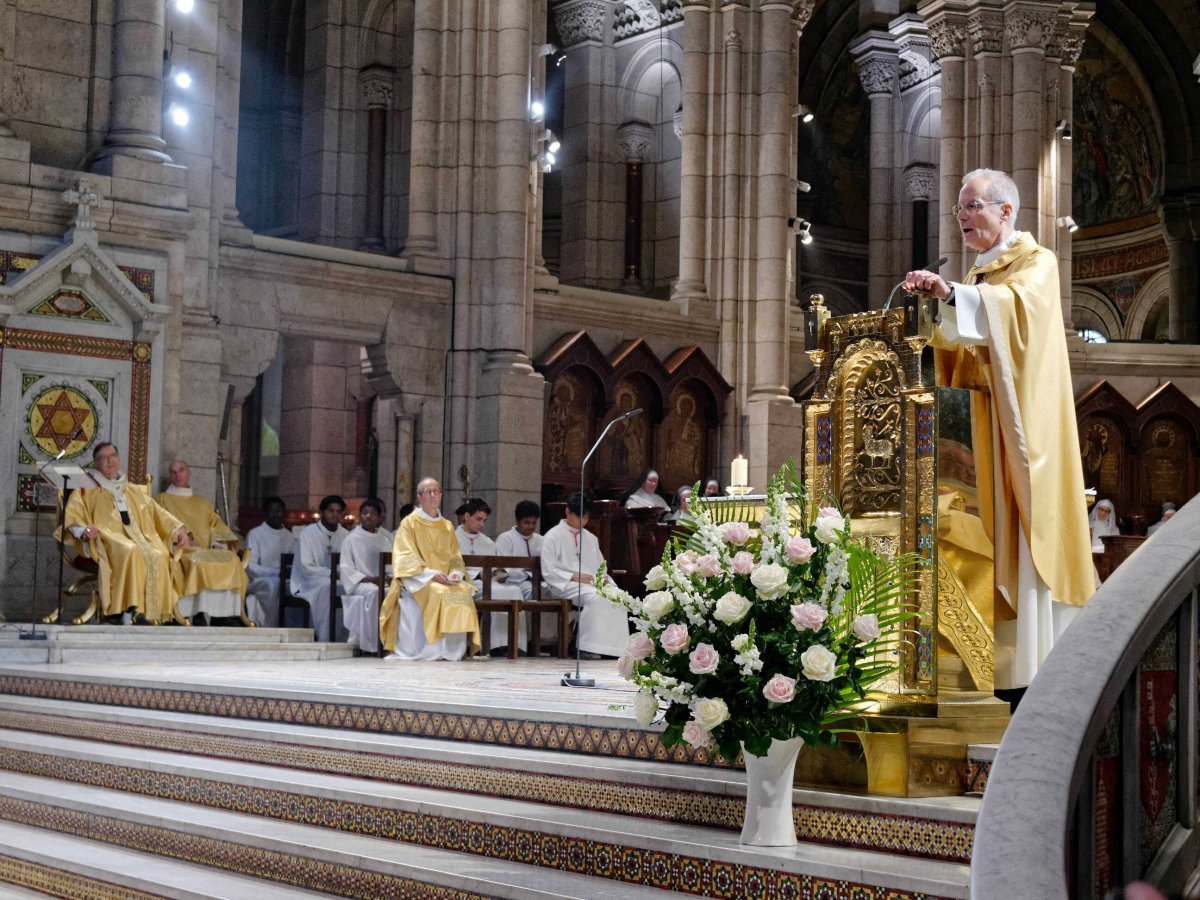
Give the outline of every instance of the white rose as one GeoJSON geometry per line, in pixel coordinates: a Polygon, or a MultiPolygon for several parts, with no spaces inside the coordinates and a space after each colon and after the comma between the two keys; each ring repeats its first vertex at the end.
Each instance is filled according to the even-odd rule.
{"type": "Polygon", "coordinates": [[[810,680],[825,682],[831,681],[836,676],[837,662],[837,656],[822,645],[813,645],[801,655],[802,671],[803,675],[810,680]]]}
{"type": "Polygon", "coordinates": [[[644,584],[647,590],[654,591],[659,591],[666,587],[668,583],[666,573],[661,565],[656,565],[645,575],[644,584]]]}
{"type": "Polygon", "coordinates": [[[856,618],[851,625],[851,630],[855,637],[864,642],[869,642],[877,639],[881,636],[881,632],[878,622],[878,618],[876,614],[865,614],[856,618]]]}
{"type": "Polygon", "coordinates": [[[671,594],[665,591],[658,591],[647,595],[644,599],[642,606],[645,616],[653,622],[657,622],[674,607],[675,601],[671,594]]]}
{"type": "Polygon", "coordinates": [[[774,562],[756,567],[749,578],[762,599],[771,600],[785,595],[788,590],[787,580],[788,576],[788,570],[774,562]]]}
{"type": "Polygon", "coordinates": [[[728,707],[724,701],[718,698],[703,698],[696,701],[693,705],[693,717],[697,724],[706,731],[710,732],[729,718],[728,707]]]}
{"type": "Polygon", "coordinates": [[[713,616],[717,620],[726,624],[733,624],[743,620],[753,605],[748,600],[735,592],[731,591],[724,594],[716,603],[713,616]]]}
{"type": "Polygon", "coordinates": [[[636,695],[634,706],[635,716],[640,725],[649,726],[657,715],[659,711],[659,702],[653,693],[646,691],[641,691],[636,695]]]}
{"type": "Polygon", "coordinates": [[[823,544],[835,543],[840,540],[841,534],[845,527],[845,519],[840,515],[833,515],[819,516],[815,523],[815,537],[823,544]]]}

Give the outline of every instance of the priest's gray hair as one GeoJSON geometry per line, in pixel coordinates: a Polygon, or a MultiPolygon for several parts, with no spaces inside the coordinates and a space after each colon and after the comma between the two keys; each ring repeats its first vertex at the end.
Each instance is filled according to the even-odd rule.
{"type": "Polygon", "coordinates": [[[986,194],[986,199],[994,202],[1009,203],[1012,207],[1012,220],[1015,221],[1020,205],[1019,191],[1013,179],[1007,173],[997,170],[981,168],[967,173],[963,178],[962,184],[965,185],[974,179],[981,178],[989,182],[986,194]]]}

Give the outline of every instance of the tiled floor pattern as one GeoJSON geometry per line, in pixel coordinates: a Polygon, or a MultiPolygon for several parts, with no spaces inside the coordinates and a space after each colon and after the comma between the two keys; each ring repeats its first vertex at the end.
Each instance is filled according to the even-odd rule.
{"type": "Polygon", "coordinates": [[[8,883],[51,896],[73,900],[157,900],[157,895],[121,886],[97,879],[10,856],[0,854],[0,883],[8,883]]]}
{"type": "MultiPolygon", "coordinates": [[[[6,752],[4,766],[18,772],[303,824],[687,893],[721,897],[846,897],[862,900],[917,898],[925,895],[787,873],[765,867],[749,866],[521,828],[270,789],[32,752],[6,752]]],[[[142,849],[167,846],[169,855],[295,884],[313,885],[312,876],[295,881],[294,868],[302,864],[279,855],[250,851],[249,868],[224,843],[177,832],[0,797],[0,817],[142,849]],[[166,837],[150,838],[147,833],[165,831],[166,837]]],[[[320,865],[304,859],[305,867],[320,865]]],[[[322,870],[324,880],[334,876],[322,870]]]]}
{"type": "MultiPolygon", "coordinates": [[[[739,797],[575,778],[505,768],[434,762],[427,760],[151,727],[0,710],[0,727],[135,746],[367,778],[400,784],[471,793],[735,830],[740,827],[745,803],[739,797]]],[[[969,863],[974,831],[968,824],[798,804],[793,812],[800,840],[969,863]]]]}
{"type": "MultiPolygon", "coordinates": [[[[383,897],[410,900],[422,898],[445,898],[449,900],[484,900],[485,895],[427,884],[412,880],[181,832],[22,800],[0,798],[0,818],[230,871],[339,896],[376,900],[383,897]]],[[[135,892],[111,896],[138,898],[148,896],[135,892]]]]}

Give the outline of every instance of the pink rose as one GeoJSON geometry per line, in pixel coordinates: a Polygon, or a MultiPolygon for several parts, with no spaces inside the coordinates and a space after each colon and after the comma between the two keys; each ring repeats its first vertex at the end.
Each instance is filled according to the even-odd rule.
{"type": "Polygon", "coordinates": [[[798,564],[807,562],[815,553],[815,549],[811,542],[805,537],[796,536],[789,539],[786,543],[784,549],[789,560],[798,564]]]}
{"type": "Polygon", "coordinates": [[[751,534],[749,525],[744,522],[729,522],[721,525],[720,530],[726,541],[736,546],[742,545],[749,539],[751,534]]]}
{"type": "Polygon", "coordinates": [[[732,568],[735,573],[741,575],[748,575],[753,570],[754,564],[754,559],[752,554],[746,551],[739,551],[732,559],[732,568]]]}
{"type": "Polygon", "coordinates": [[[709,745],[711,738],[708,732],[698,726],[694,720],[686,723],[683,730],[682,735],[683,739],[694,749],[701,749],[709,745]]]}
{"type": "Polygon", "coordinates": [[[686,576],[690,576],[696,573],[698,555],[693,551],[689,550],[677,555],[675,562],[675,566],[680,572],[686,576]]]}
{"type": "Polygon", "coordinates": [[[791,702],[794,697],[796,680],[781,674],[775,674],[763,688],[763,694],[769,702],[781,704],[791,702]]]}
{"type": "Polygon", "coordinates": [[[835,507],[829,506],[824,507],[820,507],[817,512],[817,518],[832,517],[842,519],[843,517],[841,511],[835,507]]]}
{"type": "Polygon", "coordinates": [[[670,624],[663,632],[660,638],[661,646],[667,654],[674,655],[687,649],[690,640],[686,626],[679,624],[670,624]]]}
{"type": "Polygon", "coordinates": [[[865,614],[856,618],[851,626],[851,631],[860,641],[867,642],[873,641],[877,639],[881,636],[881,630],[878,623],[878,618],[876,614],[865,614]]]}
{"type": "Polygon", "coordinates": [[[635,632],[629,639],[626,649],[626,655],[635,660],[644,660],[654,653],[654,644],[652,639],[647,635],[640,632],[635,632]]]}
{"type": "Polygon", "coordinates": [[[697,572],[701,575],[707,578],[715,577],[721,574],[721,567],[719,559],[715,556],[711,554],[706,554],[699,557],[696,562],[697,572]]]}
{"type": "Polygon", "coordinates": [[[619,675],[627,680],[631,678],[635,662],[634,658],[628,655],[623,655],[618,659],[617,666],[617,670],[619,675]]]}
{"type": "Polygon", "coordinates": [[[689,654],[689,669],[694,674],[709,674],[717,669],[720,659],[719,655],[713,646],[702,642],[689,654]]]}
{"type": "Polygon", "coordinates": [[[807,630],[819,630],[827,618],[827,611],[819,605],[809,602],[799,604],[791,606],[792,621],[795,628],[800,631],[807,630]]]}

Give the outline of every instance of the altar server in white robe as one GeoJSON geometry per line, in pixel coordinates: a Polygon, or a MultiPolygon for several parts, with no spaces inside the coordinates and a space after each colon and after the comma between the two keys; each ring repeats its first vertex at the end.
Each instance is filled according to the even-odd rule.
{"type": "MultiPolygon", "coordinates": [[[[515,512],[516,525],[496,537],[497,555],[530,558],[540,557],[542,552],[543,538],[536,530],[540,516],[540,508],[537,503],[529,500],[522,500],[517,504],[515,512]]],[[[509,569],[506,583],[520,587],[523,598],[527,600],[532,598],[532,584],[529,571],[520,569],[509,569]]]]}
{"type": "Polygon", "coordinates": [[[581,653],[618,658],[623,653],[629,637],[628,615],[624,607],[609,601],[598,594],[595,588],[595,574],[604,560],[596,537],[586,529],[590,511],[590,499],[577,492],[568,497],[565,518],[545,534],[542,549],[542,576],[553,597],[571,600],[579,611],[577,641],[581,653]]]}
{"type": "MultiPolygon", "coordinates": [[[[464,557],[474,555],[495,556],[500,554],[496,543],[482,531],[491,513],[491,507],[481,498],[472,498],[467,502],[462,521],[456,528],[456,536],[460,551],[464,557]]],[[[508,613],[492,612],[490,616],[489,643],[493,655],[505,655],[508,644],[508,613]]],[[[507,570],[493,571],[491,598],[495,600],[523,599],[523,594],[519,585],[508,583],[509,574],[507,570]]],[[[483,589],[481,567],[467,567],[467,575],[476,586],[476,599],[481,598],[483,589]]],[[[527,642],[527,616],[523,615],[519,624],[518,646],[525,646],[527,642]]]]}
{"type": "Polygon", "coordinates": [[[250,580],[247,596],[247,613],[259,627],[277,627],[281,578],[280,571],[282,554],[294,553],[295,535],[283,523],[286,507],[284,501],[278,497],[270,497],[264,501],[264,522],[249,531],[246,540],[249,556],[247,573],[250,580]]]}
{"type": "Polygon", "coordinates": [[[305,527],[299,534],[290,583],[291,594],[308,601],[317,642],[329,642],[332,638],[329,625],[331,578],[331,554],[339,552],[348,533],[340,524],[345,510],[345,502],[340,496],[330,495],[322,499],[320,506],[320,519],[305,527]]]}
{"type": "Polygon", "coordinates": [[[394,535],[381,525],[386,513],[384,502],[376,497],[362,501],[359,511],[359,525],[347,535],[340,550],[339,575],[342,592],[343,623],[348,634],[348,641],[366,653],[376,653],[379,648],[379,585],[372,580],[378,578],[380,553],[391,553],[394,535]]]}

